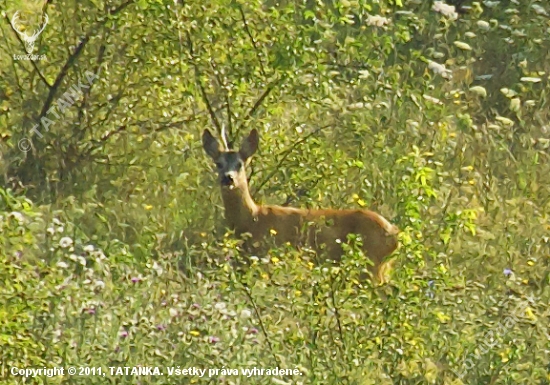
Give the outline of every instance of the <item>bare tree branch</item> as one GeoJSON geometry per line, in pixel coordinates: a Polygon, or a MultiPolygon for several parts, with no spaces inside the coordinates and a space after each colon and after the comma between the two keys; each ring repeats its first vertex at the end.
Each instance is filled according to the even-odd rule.
{"type": "MultiPolygon", "coordinates": [[[[84,158],[92,154],[103,146],[103,144],[116,135],[125,132],[129,127],[133,126],[137,126],[142,128],[151,123],[148,121],[144,121],[142,122],[138,122],[125,124],[118,127],[104,134],[97,140],[93,140],[92,144],[89,148],[82,156],[84,158]]],[[[186,119],[174,122],[167,123],[163,122],[158,123],[159,127],[153,130],[156,132],[160,132],[172,128],[179,127],[186,124],[196,121],[201,114],[197,114],[199,115],[194,115],[186,119]]]]}
{"type": "Polygon", "coordinates": [[[266,99],[276,86],[277,86],[282,82],[284,78],[281,78],[271,82],[266,89],[247,114],[244,118],[234,135],[238,135],[240,131],[253,116],[256,112],[261,106],[265,99],[266,99]]]}
{"type": "MultiPolygon", "coordinates": [[[[88,125],[86,129],[82,127],[84,119],[84,114],[87,103],[93,87],[95,83],[91,83],[88,89],[83,90],[83,99],[79,106],[78,113],[78,124],[80,125],[80,129],[77,133],[78,139],[79,141],[83,139],[87,130],[89,127],[88,125]]],[[[106,47],[104,43],[99,47],[97,61],[94,71],[95,75],[99,77],[99,73],[104,60],[104,58],[106,47]]]]}
{"type": "Polygon", "coordinates": [[[265,185],[280,169],[282,165],[288,156],[300,145],[305,142],[311,137],[315,135],[321,131],[334,125],[335,124],[331,123],[320,127],[309,133],[299,140],[295,142],[295,143],[280,154],[278,155],[282,155],[277,164],[273,169],[263,180],[255,190],[254,195],[258,193],[265,185]]]}
{"type": "MultiPolygon", "coordinates": [[[[52,86],[50,87],[48,95],[39,116],[37,120],[39,123],[49,110],[54,99],[57,91],[68,72],[80,55],[91,37],[97,34],[98,27],[101,27],[109,21],[109,18],[105,18],[91,27],[89,31],[81,40],[73,52],[69,57],[57,76],[52,86]]],[[[129,0],[114,8],[108,13],[112,16],[117,14],[136,1],[134,0],[129,0]]]]}
{"type": "Polygon", "coordinates": [[[260,72],[265,79],[266,76],[266,71],[265,73],[263,62],[261,57],[261,53],[248,25],[248,20],[247,20],[243,9],[241,4],[239,4],[238,7],[241,17],[241,19],[244,25],[245,31],[249,38],[251,42],[256,53],[257,58],[260,66],[260,72]]]}
{"type": "Polygon", "coordinates": [[[191,58],[191,62],[195,70],[195,74],[196,82],[201,92],[201,96],[203,101],[206,105],[212,121],[219,135],[223,134],[222,133],[221,126],[216,116],[209,100],[201,79],[201,74],[197,65],[194,59],[194,50],[192,41],[191,36],[187,30],[186,32],[188,48],[191,58]]]}

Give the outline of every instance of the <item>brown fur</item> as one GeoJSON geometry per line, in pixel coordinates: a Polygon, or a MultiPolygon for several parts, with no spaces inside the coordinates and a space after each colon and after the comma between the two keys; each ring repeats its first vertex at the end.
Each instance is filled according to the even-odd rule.
{"type": "Polygon", "coordinates": [[[329,209],[311,210],[277,206],[265,206],[257,205],[250,196],[244,165],[257,148],[259,140],[257,131],[253,129],[244,142],[239,151],[227,150],[223,149],[209,131],[205,130],[203,134],[203,148],[216,162],[222,187],[222,197],[225,209],[225,216],[229,226],[238,237],[248,232],[251,236],[247,243],[248,247],[262,242],[266,237],[273,236],[276,244],[283,244],[287,242],[295,246],[306,244],[319,252],[325,247],[328,258],[337,261],[341,258],[342,249],[339,242],[347,242],[347,234],[358,234],[362,237],[363,250],[373,263],[371,270],[373,274],[380,282],[384,282],[384,274],[388,267],[383,259],[398,248],[397,234],[399,230],[379,214],[366,210],[341,210],[329,209]],[[308,228],[307,234],[303,234],[306,227],[308,228]]]}

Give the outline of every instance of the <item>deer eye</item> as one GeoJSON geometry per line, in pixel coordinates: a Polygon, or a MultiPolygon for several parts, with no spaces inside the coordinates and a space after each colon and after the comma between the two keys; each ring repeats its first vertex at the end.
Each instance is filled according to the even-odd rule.
{"type": "Polygon", "coordinates": [[[218,170],[219,169],[220,169],[224,166],[219,162],[215,162],[215,164],[218,170]]]}

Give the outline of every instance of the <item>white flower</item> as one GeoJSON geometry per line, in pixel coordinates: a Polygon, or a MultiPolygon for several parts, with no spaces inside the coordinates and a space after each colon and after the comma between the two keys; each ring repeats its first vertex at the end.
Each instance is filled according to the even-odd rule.
{"type": "Polygon", "coordinates": [[[57,329],[52,332],[53,340],[53,342],[59,342],[60,338],[62,334],[62,333],[61,329],[57,329]]]}
{"type": "Polygon", "coordinates": [[[537,14],[542,15],[548,16],[548,11],[547,13],[546,9],[541,6],[537,4],[534,4],[530,6],[532,7],[532,8],[537,14]]]}
{"type": "Polygon", "coordinates": [[[251,311],[247,309],[243,309],[240,314],[240,316],[242,319],[246,319],[250,318],[252,314],[251,311]]]}
{"type": "Polygon", "coordinates": [[[223,302],[219,302],[214,305],[214,308],[220,311],[222,311],[226,309],[226,303],[223,302]]]}
{"type": "Polygon", "coordinates": [[[450,19],[454,20],[458,18],[458,14],[457,14],[455,6],[446,4],[446,3],[439,1],[435,1],[432,7],[432,10],[436,11],[449,18],[450,19]]]}
{"type": "Polygon", "coordinates": [[[169,311],[170,316],[172,317],[176,317],[178,314],[178,310],[173,308],[170,308],[169,311]]]}
{"type": "Polygon", "coordinates": [[[68,264],[62,261],[61,261],[56,264],[57,267],[62,269],[66,269],[70,266],[68,264]]]}
{"type": "Polygon", "coordinates": [[[429,60],[428,63],[428,68],[434,72],[434,73],[438,74],[447,79],[451,77],[452,71],[446,69],[445,65],[429,60]]]}
{"type": "Polygon", "coordinates": [[[490,28],[490,24],[486,21],[482,20],[478,20],[477,22],[477,26],[481,29],[485,31],[488,31],[490,28]]]}
{"type": "Polygon", "coordinates": [[[68,285],[71,280],[71,276],[68,276],[61,284],[56,286],[55,289],[57,291],[61,291],[65,289],[68,285]]]}
{"type": "Polygon", "coordinates": [[[10,216],[18,221],[20,224],[24,222],[24,216],[19,212],[14,212],[16,211],[12,212],[8,215],[10,216]]]}
{"type": "Polygon", "coordinates": [[[96,258],[96,260],[103,260],[107,258],[101,250],[95,250],[97,251],[92,252],[92,257],[96,258]]]}
{"type": "Polygon", "coordinates": [[[55,232],[54,228],[50,227],[47,228],[47,233],[51,235],[53,235],[55,232]]]}
{"type": "Polygon", "coordinates": [[[96,289],[100,289],[100,290],[105,288],[105,283],[103,281],[99,280],[98,280],[94,282],[94,288],[96,289]]]}
{"type": "Polygon", "coordinates": [[[163,271],[163,268],[155,261],[154,260],[152,267],[151,265],[151,269],[155,271],[158,276],[162,275],[163,271]]]}
{"type": "Polygon", "coordinates": [[[382,27],[390,23],[389,19],[385,17],[377,15],[369,15],[366,20],[366,25],[371,26],[382,27]]]}
{"type": "Polygon", "coordinates": [[[437,104],[442,105],[443,103],[438,99],[429,95],[425,94],[422,95],[424,99],[429,101],[435,104],[437,104]]]}
{"type": "Polygon", "coordinates": [[[59,246],[62,248],[67,248],[69,247],[73,244],[73,240],[69,237],[62,237],[59,242],[59,246]]]}
{"type": "Polygon", "coordinates": [[[93,245],[88,245],[84,246],[83,250],[86,252],[90,253],[94,251],[94,249],[93,245]]]}

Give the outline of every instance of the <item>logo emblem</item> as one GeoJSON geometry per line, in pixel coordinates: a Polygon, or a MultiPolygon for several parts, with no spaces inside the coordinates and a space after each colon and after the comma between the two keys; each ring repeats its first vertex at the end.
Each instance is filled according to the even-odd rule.
{"type": "Polygon", "coordinates": [[[18,34],[25,45],[25,48],[28,54],[32,53],[34,49],[34,45],[39,36],[45,28],[49,20],[47,14],[44,14],[43,19],[43,23],[40,29],[33,32],[30,36],[25,30],[21,31],[20,20],[20,16],[18,10],[12,17],[11,22],[12,27],[18,34]]]}

